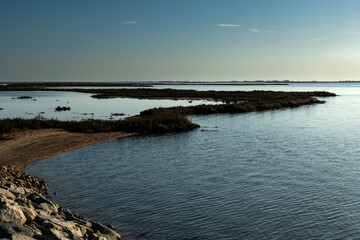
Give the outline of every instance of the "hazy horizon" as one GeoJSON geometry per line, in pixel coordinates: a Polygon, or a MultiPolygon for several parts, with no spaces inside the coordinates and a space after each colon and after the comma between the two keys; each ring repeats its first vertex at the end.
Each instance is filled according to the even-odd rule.
{"type": "Polygon", "coordinates": [[[358,12],[360,2],[353,0],[340,0],[296,1],[276,0],[272,1],[258,0],[254,1],[186,0],[167,1],[163,0],[149,1],[143,0],[105,1],[86,0],[72,1],[67,0],[37,1],[14,0],[0,2],[0,27],[2,36],[0,40],[0,82],[53,81],[98,81],[249,81],[263,80],[320,81],[331,81],[360,80],[360,71],[358,67],[360,63],[360,16],[358,12]]]}

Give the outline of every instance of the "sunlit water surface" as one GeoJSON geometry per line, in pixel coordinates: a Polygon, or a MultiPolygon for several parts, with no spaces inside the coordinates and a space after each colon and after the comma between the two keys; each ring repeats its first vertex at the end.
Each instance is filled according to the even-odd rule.
{"type": "Polygon", "coordinates": [[[290,86],[281,88],[285,90],[324,90],[334,92],[341,96],[326,99],[327,103],[291,109],[243,114],[202,116],[192,117],[192,121],[201,125],[200,129],[186,133],[151,137],[136,137],[103,142],[65,153],[28,165],[26,172],[46,178],[51,192],[56,192],[55,201],[64,206],[76,210],[94,220],[110,223],[120,230],[124,239],[359,239],[360,232],[360,85],[324,85],[313,85],[296,88],[290,86]]]}

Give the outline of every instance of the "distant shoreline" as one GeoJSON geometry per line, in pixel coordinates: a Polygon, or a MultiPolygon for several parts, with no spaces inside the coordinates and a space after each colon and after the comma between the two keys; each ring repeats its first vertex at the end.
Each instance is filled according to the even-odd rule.
{"type": "Polygon", "coordinates": [[[283,85],[288,85],[294,83],[344,83],[360,83],[360,80],[347,80],[325,81],[319,81],[315,80],[309,81],[282,80],[256,80],[252,81],[246,80],[241,80],[239,81],[109,81],[105,82],[101,81],[65,81],[61,82],[41,81],[35,82],[13,81],[10,82],[6,81],[1,81],[0,85],[22,84],[33,85],[46,85],[59,86],[63,85],[70,86],[87,86],[110,87],[117,87],[115,86],[124,87],[151,87],[154,85],[212,85],[246,85],[283,85]]]}
{"type": "Polygon", "coordinates": [[[287,83],[185,83],[179,82],[181,83],[166,83],[152,84],[155,85],[176,85],[184,85],[189,86],[187,85],[193,86],[191,85],[198,86],[219,86],[252,86],[267,85],[271,85],[269,86],[276,85],[290,85],[287,83]]]}

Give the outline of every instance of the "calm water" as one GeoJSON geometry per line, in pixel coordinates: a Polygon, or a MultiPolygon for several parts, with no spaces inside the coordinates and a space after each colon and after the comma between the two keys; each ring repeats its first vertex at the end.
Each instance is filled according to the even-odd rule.
{"type": "Polygon", "coordinates": [[[258,113],[193,117],[191,120],[203,126],[198,130],[182,134],[151,137],[136,137],[119,140],[115,139],[57,155],[30,165],[25,170],[30,173],[47,179],[51,192],[57,192],[55,199],[60,205],[76,210],[92,219],[112,224],[120,230],[125,239],[359,239],[360,232],[360,85],[314,85],[299,87],[282,87],[283,90],[328,90],[342,95],[335,98],[328,98],[326,104],[258,113]]]}
{"type": "Polygon", "coordinates": [[[25,118],[33,118],[39,115],[46,118],[55,118],[61,120],[77,120],[93,118],[96,119],[109,119],[111,118],[118,119],[139,114],[141,111],[156,107],[190,106],[202,104],[219,104],[211,101],[199,100],[188,101],[186,100],[149,100],[124,98],[104,99],[99,99],[91,98],[92,94],[88,94],[72,92],[59,92],[37,91],[32,92],[26,91],[0,92],[0,108],[4,108],[0,112],[0,118],[14,118],[18,117],[25,118]],[[55,109],[58,106],[64,107],[62,106],[70,107],[71,111],[66,111],[56,112],[55,109]],[[21,96],[29,96],[33,99],[15,99],[21,96]],[[112,113],[123,113],[123,116],[112,116],[112,113]]]}

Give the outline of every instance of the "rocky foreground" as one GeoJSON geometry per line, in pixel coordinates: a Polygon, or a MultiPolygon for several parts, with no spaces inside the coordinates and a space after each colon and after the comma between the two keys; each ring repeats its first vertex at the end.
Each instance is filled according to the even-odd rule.
{"type": "Polygon", "coordinates": [[[61,207],[47,198],[41,193],[46,193],[46,183],[37,177],[33,177],[9,167],[1,167],[0,172],[0,239],[26,240],[37,239],[67,239],[114,240],[121,239],[120,235],[110,228],[99,223],[90,221],[81,216],[77,213],[61,207]]]}

